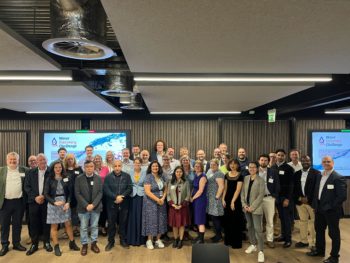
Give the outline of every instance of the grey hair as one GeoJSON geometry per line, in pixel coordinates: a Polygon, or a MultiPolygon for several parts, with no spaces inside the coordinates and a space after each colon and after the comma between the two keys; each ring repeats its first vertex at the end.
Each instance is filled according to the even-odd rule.
{"type": "Polygon", "coordinates": [[[16,152],[9,152],[6,157],[7,159],[11,156],[15,156],[18,161],[19,159],[19,154],[16,152]]]}

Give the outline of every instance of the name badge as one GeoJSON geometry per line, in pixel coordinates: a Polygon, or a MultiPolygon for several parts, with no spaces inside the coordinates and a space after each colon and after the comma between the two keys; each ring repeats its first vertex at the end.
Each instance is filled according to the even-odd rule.
{"type": "Polygon", "coordinates": [[[67,178],[63,178],[63,182],[68,182],[70,180],[67,178]]]}
{"type": "Polygon", "coordinates": [[[25,173],[19,173],[20,175],[20,177],[25,177],[25,173]]]}
{"type": "Polygon", "coordinates": [[[75,174],[79,175],[79,171],[75,171],[75,174]]]}
{"type": "Polygon", "coordinates": [[[175,185],[171,185],[171,189],[173,190],[177,188],[176,187],[175,185]]]}
{"type": "Polygon", "coordinates": [[[333,190],[334,189],[334,185],[332,184],[328,184],[327,187],[327,189],[333,190]]]}
{"type": "Polygon", "coordinates": [[[274,179],[273,178],[269,178],[268,182],[271,183],[275,182],[274,181],[274,179]]]}
{"type": "Polygon", "coordinates": [[[248,166],[245,166],[245,169],[248,170],[248,166]]]}
{"type": "Polygon", "coordinates": [[[93,180],[92,182],[91,180],[90,185],[93,186],[94,184],[93,180]]]}
{"type": "Polygon", "coordinates": [[[284,175],[285,173],[285,171],[281,170],[280,169],[279,174],[284,175]]]}
{"type": "Polygon", "coordinates": [[[163,191],[160,191],[160,197],[163,197],[163,191]]]}

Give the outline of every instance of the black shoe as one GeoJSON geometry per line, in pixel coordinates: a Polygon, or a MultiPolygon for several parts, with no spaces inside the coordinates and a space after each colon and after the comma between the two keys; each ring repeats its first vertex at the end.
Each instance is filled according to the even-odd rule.
{"type": "Polygon", "coordinates": [[[222,236],[215,236],[211,238],[211,239],[213,243],[217,243],[221,241],[222,241],[222,236]]]}
{"type": "Polygon", "coordinates": [[[53,249],[50,243],[48,242],[46,243],[44,243],[44,247],[43,248],[48,252],[52,252],[53,250],[53,249]]]}
{"type": "Polygon", "coordinates": [[[285,242],[285,238],[281,236],[277,238],[274,240],[277,242],[285,242]]]}
{"type": "Polygon", "coordinates": [[[290,242],[286,242],[283,244],[283,248],[287,248],[291,246],[292,243],[290,242]]]}
{"type": "Polygon", "coordinates": [[[316,256],[319,257],[323,257],[325,256],[325,252],[320,252],[315,249],[316,250],[312,250],[306,253],[307,256],[316,257],[316,256]]]}
{"type": "Polygon", "coordinates": [[[183,241],[181,240],[179,240],[177,244],[177,249],[181,249],[183,245],[183,241]]]}
{"type": "Polygon", "coordinates": [[[120,245],[124,248],[129,249],[129,246],[125,240],[120,240],[120,245]]]}
{"type": "Polygon", "coordinates": [[[296,248],[302,248],[310,246],[309,245],[309,243],[297,242],[295,245],[296,248]]]}
{"type": "Polygon", "coordinates": [[[62,252],[61,252],[58,244],[54,246],[54,254],[57,256],[61,256],[62,254],[62,252]]]}
{"type": "Polygon", "coordinates": [[[109,251],[114,247],[114,243],[110,242],[109,241],[105,248],[105,251],[109,251]]]}
{"type": "Polygon", "coordinates": [[[0,251],[0,256],[5,256],[9,250],[8,245],[2,245],[2,249],[0,251]]]}
{"type": "Polygon", "coordinates": [[[30,248],[26,253],[27,256],[29,256],[35,253],[38,249],[38,245],[36,245],[32,244],[30,248]]]}
{"type": "Polygon", "coordinates": [[[338,263],[339,261],[339,259],[331,256],[330,257],[323,261],[323,263],[338,263]]]}
{"type": "Polygon", "coordinates": [[[74,240],[73,240],[69,242],[69,246],[70,250],[79,251],[80,251],[80,249],[76,244],[74,240]]]}
{"type": "Polygon", "coordinates": [[[174,248],[178,247],[178,245],[179,239],[175,239],[173,242],[172,248],[173,247],[174,248]]]}
{"type": "Polygon", "coordinates": [[[204,233],[199,232],[198,235],[199,233],[198,240],[197,238],[195,242],[193,243],[195,244],[203,244],[204,242],[204,233]]]}
{"type": "Polygon", "coordinates": [[[19,243],[18,244],[14,244],[13,247],[14,250],[20,251],[24,251],[28,250],[19,243]]]}

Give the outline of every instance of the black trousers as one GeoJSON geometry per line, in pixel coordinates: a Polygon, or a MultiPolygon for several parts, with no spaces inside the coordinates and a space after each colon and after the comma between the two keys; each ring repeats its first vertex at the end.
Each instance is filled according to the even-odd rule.
{"type": "Polygon", "coordinates": [[[113,207],[108,207],[107,216],[108,214],[108,242],[115,243],[116,228],[116,224],[120,225],[119,226],[119,230],[120,240],[122,240],[126,241],[126,235],[128,216],[128,204],[125,204],[121,205],[113,205],[113,207]]]}
{"type": "Polygon", "coordinates": [[[330,255],[335,258],[339,257],[340,246],[341,244],[339,224],[340,216],[337,212],[333,211],[322,213],[316,212],[315,217],[316,244],[316,250],[324,254],[325,250],[325,231],[328,226],[328,234],[332,241],[332,247],[330,255]]]}
{"type": "Polygon", "coordinates": [[[42,235],[44,243],[48,243],[50,240],[50,225],[46,224],[47,216],[47,202],[44,202],[44,203],[40,205],[36,203],[30,203],[29,206],[29,218],[30,232],[30,236],[34,245],[38,245],[39,241],[39,237],[42,235]]]}
{"type": "Polygon", "coordinates": [[[221,220],[222,222],[222,217],[220,216],[215,216],[211,215],[211,218],[215,229],[216,235],[216,236],[221,238],[222,236],[222,224],[221,220]]]}
{"type": "Polygon", "coordinates": [[[18,199],[5,199],[3,205],[2,209],[0,209],[1,227],[1,245],[9,245],[9,240],[10,226],[12,223],[12,244],[19,244],[21,240],[22,219],[24,214],[24,210],[25,204],[24,206],[23,197],[18,199]]]}
{"type": "Polygon", "coordinates": [[[277,205],[277,207],[281,223],[281,236],[284,238],[285,242],[291,242],[291,231],[292,225],[293,203],[294,202],[290,201],[288,207],[283,207],[283,199],[280,199],[277,205]]]}

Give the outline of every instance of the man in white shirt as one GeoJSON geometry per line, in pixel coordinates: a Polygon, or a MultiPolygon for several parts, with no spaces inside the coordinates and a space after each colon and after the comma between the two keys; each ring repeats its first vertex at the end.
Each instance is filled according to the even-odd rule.
{"type": "Polygon", "coordinates": [[[299,151],[296,149],[292,149],[289,153],[289,157],[291,161],[287,164],[290,165],[294,170],[294,172],[296,172],[303,169],[301,162],[299,161],[300,155],[299,151]]]}
{"type": "Polygon", "coordinates": [[[9,240],[10,226],[12,223],[12,241],[14,250],[23,251],[27,249],[20,244],[21,238],[22,220],[25,206],[23,198],[23,187],[25,175],[27,168],[18,166],[19,162],[19,155],[15,152],[11,152],[7,154],[6,160],[7,166],[0,168],[0,208],[1,240],[2,248],[0,251],[0,256],[6,255],[9,250],[9,240]]]}
{"type": "Polygon", "coordinates": [[[174,170],[178,166],[180,166],[180,164],[179,160],[178,160],[174,158],[175,152],[174,148],[170,147],[168,147],[167,152],[168,157],[170,162],[171,169],[174,170]]]}
{"type": "Polygon", "coordinates": [[[206,173],[210,168],[210,162],[205,159],[206,157],[205,151],[203,149],[199,149],[196,154],[196,159],[202,162],[203,166],[203,171],[206,173]]]}
{"type": "Polygon", "coordinates": [[[133,168],[133,162],[134,161],[130,160],[130,150],[128,148],[124,148],[122,151],[122,156],[123,172],[125,172],[129,174],[130,174],[130,173],[133,168]]]}

